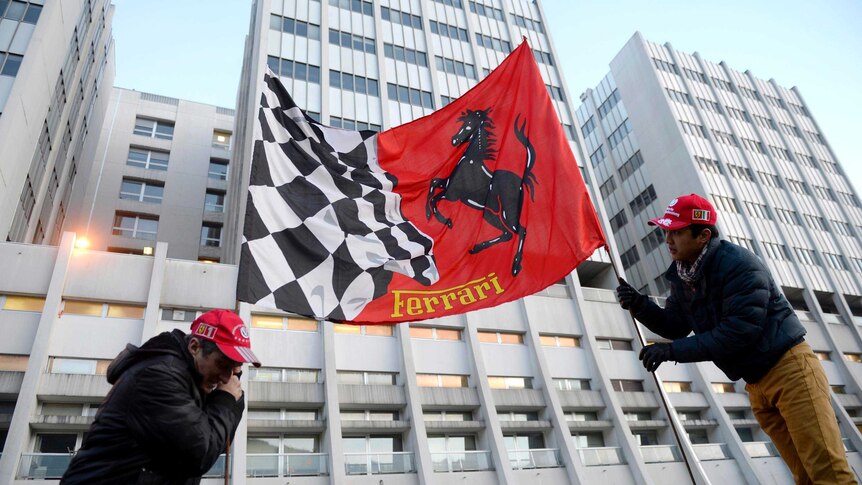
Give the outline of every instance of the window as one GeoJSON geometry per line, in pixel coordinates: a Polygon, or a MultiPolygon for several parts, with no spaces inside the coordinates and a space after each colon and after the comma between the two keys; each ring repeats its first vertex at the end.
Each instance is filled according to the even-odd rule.
{"type": "Polygon", "coordinates": [[[211,159],[209,165],[208,178],[218,180],[227,180],[228,174],[228,161],[215,159],[211,159]]]}
{"type": "Polygon", "coordinates": [[[726,91],[733,92],[735,93],[736,91],[731,83],[723,79],[715,77],[711,77],[713,84],[717,86],[717,87],[726,91]]]}
{"type": "Polygon", "coordinates": [[[690,94],[672,89],[666,87],[666,91],[671,99],[677,102],[694,106],[694,103],[690,94]]]}
{"type": "Polygon", "coordinates": [[[373,4],[367,0],[329,0],[329,5],[369,16],[373,16],[373,4]]]}
{"type": "Polygon", "coordinates": [[[540,343],[542,346],[557,347],[580,347],[580,342],[579,337],[573,336],[556,335],[540,334],[540,343]]]}
{"type": "Polygon", "coordinates": [[[713,136],[720,142],[731,146],[738,147],[739,145],[736,138],[733,134],[725,132],[719,130],[711,129],[713,136]]]}
{"type": "Polygon", "coordinates": [[[636,246],[633,246],[621,254],[620,256],[624,269],[628,269],[639,261],[640,261],[639,253],[636,246]]]}
{"type": "Polygon", "coordinates": [[[700,106],[704,109],[711,111],[718,114],[722,114],[722,111],[720,105],[714,101],[703,98],[697,97],[697,101],[700,106]]]}
{"type": "Polygon", "coordinates": [[[740,211],[737,200],[733,198],[724,196],[714,195],[712,197],[716,206],[720,209],[726,212],[735,213],[740,213],[740,211]]]}
{"type": "Polygon", "coordinates": [[[48,368],[48,373],[61,374],[103,375],[106,375],[107,369],[111,362],[110,360],[103,360],[72,358],[49,357],[48,368]]]}
{"type": "Polygon", "coordinates": [[[230,132],[215,130],[213,134],[212,146],[215,148],[219,148],[229,150],[231,143],[231,134],[230,132]]]}
{"type": "MultiPolygon", "coordinates": [[[[435,57],[436,67],[439,72],[444,72],[450,74],[462,76],[471,79],[477,80],[478,78],[476,70],[474,66],[463,62],[437,56],[435,57]]],[[[417,60],[420,59],[424,62],[425,54],[420,52],[421,57],[417,56],[417,60]]],[[[395,47],[396,51],[395,53],[397,58],[399,47],[395,47]]],[[[410,62],[410,54],[408,57],[408,62],[410,62]]]]}
{"type": "Polygon", "coordinates": [[[394,325],[364,325],[342,324],[334,324],[334,331],[337,333],[343,333],[374,336],[388,336],[390,337],[394,335],[394,325]]]}
{"type": "Polygon", "coordinates": [[[221,247],[221,241],[222,225],[215,223],[203,223],[201,229],[200,245],[207,247],[221,247]]]}
{"type": "Polygon", "coordinates": [[[735,393],[736,391],[733,383],[729,383],[713,382],[711,384],[712,390],[716,393],[735,393]]]}
{"type": "Polygon", "coordinates": [[[507,54],[512,50],[510,42],[478,33],[476,33],[476,40],[478,45],[490,49],[507,54]]]}
{"type": "Polygon", "coordinates": [[[748,215],[757,218],[769,220],[773,220],[771,214],[767,205],[759,203],[747,201],[742,201],[748,215]]]}
{"type": "Polygon", "coordinates": [[[509,344],[524,344],[524,334],[520,333],[506,332],[482,331],[478,331],[478,337],[480,342],[486,343],[509,344]]]}
{"type": "Polygon", "coordinates": [[[319,383],[320,369],[288,368],[262,367],[250,367],[250,380],[258,382],[274,382],[297,383],[319,383]]]}
{"type": "Polygon", "coordinates": [[[559,87],[546,84],[546,87],[551,98],[557,101],[565,102],[565,98],[563,90],[559,87]]]}
{"type": "MultiPolygon", "coordinates": [[[[605,442],[603,438],[603,434],[600,432],[577,432],[576,434],[572,434],[572,439],[576,448],[601,448],[605,447],[605,442]]],[[[612,462],[614,463],[606,463],[611,464],[619,463],[619,459],[612,462]]]]}
{"type": "Polygon", "coordinates": [[[701,411],[693,410],[687,410],[683,411],[677,410],[676,413],[678,417],[681,421],[694,421],[702,419],[702,415],[701,411]]]}
{"type": "Polygon", "coordinates": [[[529,377],[514,377],[492,376],[488,377],[489,386],[493,389],[532,389],[532,379],[529,377]]]}
{"type": "Polygon", "coordinates": [[[668,393],[692,392],[691,382],[679,381],[663,381],[663,389],[668,393]]]}
{"type": "Polygon", "coordinates": [[[396,385],[396,381],[397,373],[357,371],[337,371],[338,380],[338,384],[366,385],[396,385]]]}
{"type": "Polygon", "coordinates": [[[623,122],[608,138],[608,144],[611,149],[615,148],[631,131],[631,125],[628,119],[623,121],[623,122]]]}
{"type": "Polygon", "coordinates": [[[170,122],[141,118],[136,118],[133,134],[148,137],[153,137],[166,140],[173,140],[174,124],[170,122]]]}
{"type": "Polygon", "coordinates": [[[827,351],[814,351],[815,356],[821,361],[830,361],[831,359],[831,352],[827,351]]]}
{"type": "Polygon", "coordinates": [[[596,340],[599,349],[608,350],[623,350],[632,351],[632,344],[631,340],[598,338],[596,340]]]}
{"type": "Polygon", "coordinates": [[[643,381],[639,380],[630,380],[612,379],[611,382],[612,387],[615,391],[622,392],[644,392],[643,381]]]}
{"type": "Polygon", "coordinates": [[[5,76],[14,77],[16,76],[24,56],[4,52],[0,52],[0,75],[5,76]]]}
{"type": "Polygon", "coordinates": [[[329,40],[330,44],[370,54],[376,54],[376,49],[375,40],[346,32],[339,31],[334,29],[329,29],[329,40]]]}
{"type": "Polygon", "coordinates": [[[595,128],[596,124],[593,116],[589,116],[591,117],[581,126],[581,130],[584,137],[587,137],[595,128]]]}
{"type": "Polygon", "coordinates": [[[657,197],[654,187],[650,185],[634,199],[630,203],[630,207],[634,215],[638,214],[651,204],[657,197]]]}
{"type": "Polygon", "coordinates": [[[130,148],[127,160],[127,165],[152,170],[166,171],[168,166],[169,153],[159,151],[135,148],[130,148]]]}
{"type": "Polygon", "coordinates": [[[288,317],[273,315],[252,314],[251,321],[251,327],[257,328],[298,331],[317,332],[318,328],[318,322],[312,319],[292,316],[288,317]]]}
{"type": "Polygon", "coordinates": [[[473,1],[469,2],[470,11],[477,14],[501,21],[504,21],[504,16],[502,10],[473,1]]]}
{"type": "MultiPolygon", "coordinates": [[[[422,67],[428,67],[428,62],[427,53],[396,45],[384,43],[384,55],[388,58],[398,61],[405,62],[422,67]]],[[[449,60],[444,63],[443,57],[436,57],[438,70],[444,70],[444,66],[450,69],[445,71],[451,74],[456,74],[455,65],[457,61],[449,60]]],[[[465,76],[466,72],[464,68],[464,63],[460,63],[460,75],[465,76]]],[[[470,77],[475,79],[475,70],[471,64],[470,69],[473,75],[470,77]]]]}
{"type": "Polygon", "coordinates": [[[590,156],[590,159],[593,167],[597,166],[601,161],[605,159],[604,145],[600,145],[590,156]]]}
{"type": "Polygon", "coordinates": [[[286,421],[300,420],[313,421],[318,419],[318,415],[317,410],[311,409],[307,410],[281,409],[256,409],[250,408],[248,411],[248,419],[286,421]]]}
{"type": "Polygon", "coordinates": [[[844,385],[830,385],[830,387],[833,393],[838,394],[846,394],[846,389],[844,385]]]}
{"type": "Polygon", "coordinates": [[[423,417],[425,421],[449,421],[456,422],[473,421],[472,412],[454,411],[447,411],[423,411],[423,417]]]}
{"type": "Polygon", "coordinates": [[[270,29],[280,31],[288,34],[292,34],[314,40],[320,40],[320,26],[292,18],[271,14],[270,29]]]}
{"type": "Polygon", "coordinates": [[[352,130],[363,131],[381,131],[381,126],[379,125],[362,121],[358,121],[334,116],[330,116],[330,126],[352,130]]]}
{"type": "Polygon", "coordinates": [[[636,151],[619,169],[618,172],[622,181],[627,180],[644,162],[642,157],[640,151],[636,151]]]}
{"type": "Polygon", "coordinates": [[[119,197],[121,199],[134,200],[142,202],[159,204],[163,201],[164,186],[159,183],[142,181],[133,179],[123,178],[121,185],[119,197]]]}
{"type": "Polygon", "coordinates": [[[468,376],[464,375],[429,374],[422,374],[420,373],[416,375],[417,381],[417,386],[422,387],[459,388],[464,388],[468,387],[468,376]]]}
{"type": "Polygon", "coordinates": [[[341,410],[340,415],[342,420],[353,421],[395,421],[399,419],[399,413],[396,411],[361,410],[357,411],[349,410],[341,410]]]}
{"type": "Polygon", "coordinates": [[[653,58],[654,63],[656,67],[660,70],[673,74],[679,75],[679,70],[676,64],[659,59],[653,58]]]}
{"type": "Polygon", "coordinates": [[[213,191],[208,190],[205,195],[205,211],[214,212],[224,212],[225,200],[225,192],[213,191]]]}
{"type": "Polygon", "coordinates": [[[410,325],[410,334],[411,338],[441,340],[460,341],[462,336],[462,331],[459,329],[452,329],[437,327],[423,327],[410,325]]]}
{"type": "Polygon", "coordinates": [[[381,7],[381,19],[387,21],[397,24],[400,24],[406,27],[411,27],[418,30],[422,30],[422,22],[421,17],[385,7],[381,7]]]}
{"type": "Polygon", "coordinates": [[[852,353],[848,352],[843,354],[846,361],[853,362],[862,362],[862,354],[858,353],[852,353]]]}
{"type": "Polygon", "coordinates": [[[599,117],[602,119],[616,106],[621,99],[617,89],[614,89],[608,97],[602,103],[598,108],[599,117]]]}
{"type": "Polygon", "coordinates": [[[610,220],[611,228],[615,233],[625,225],[628,221],[627,217],[623,209],[612,218],[610,220]]]}
{"type": "Polygon", "coordinates": [[[600,186],[600,192],[603,199],[607,199],[616,188],[616,186],[613,175],[607,181],[600,186]]]}
{"type": "Polygon", "coordinates": [[[13,295],[6,295],[3,301],[2,310],[11,311],[42,312],[45,303],[45,299],[40,297],[21,296],[13,295]]]}
{"type": "Polygon", "coordinates": [[[641,240],[643,246],[647,254],[657,248],[661,246],[665,243],[665,236],[663,228],[656,228],[648,234],[643,238],[641,240]]]}
{"type": "Polygon", "coordinates": [[[114,304],[108,304],[107,318],[114,318],[137,319],[144,319],[145,310],[145,306],[114,304]]]}
{"type": "Polygon", "coordinates": [[[394,101],[430,109],[435,109],[431,92],[419,90],[414,88],[388,83],[387,86],[388,90],[388,94],[390,101],[394,101]]]}
{"type": "Polygon", "coordinates": [[[459,40],[467,43],[469,38],[467,31],[464,29],[453,26],[443,23],[439,23],[431,19],[429,22],[431,32],[438,35],[448,37],[455,40],[459,40]]]}
{"type": "Polygon", "coordinates": [[[575,422],[598,421],[598,414],[595,412],[564,412],[564,419],[568,422],[575,422]]]}
{"type": "Polygon", "coordinates": [[[158,229],[158,216],[120,212],[116,212],[112,233],[113,235],[148,240],[156,240],[158,229]]]}
{"type": "Polygon", "coordinates": [[[696,81],[705,84],[709,83],[706,76],[704,73],[683,67],[683,72],[688,79],[696,81]]]}
{"type": "Polygon", "coordinates": [[[821,266],[820,260],[816,252],[810,249],[804,248],[794,247],[794,251],[796,254],[799,261],[804,264],[812,265],[821,266]]]}
{"type": "MultiPolygon", "coordinates": [[[[281,77],[285,77],[300,81],[304,81],[315,84],[320,84],[320,67],[313,65],[291,60],[283,59],[269,55],[267,59],[267,64],[272,71],[281,77]]],[[[307,112],[308,115],[314,118],[313,112],[307,112]]]]}
{"type": "Polygon", "coordinates": [[[25,372],[28,364],[29,356],[27,355],[22,355],[0,354],[0,371],[13,372],[25,372]]]}
{"type": "Polygon", "coordinates": [[[590,379],[564,378],[554,378],[553,381],[555,387],[559,390],[565,391],[578,390],[591,390],[590,379]]]}

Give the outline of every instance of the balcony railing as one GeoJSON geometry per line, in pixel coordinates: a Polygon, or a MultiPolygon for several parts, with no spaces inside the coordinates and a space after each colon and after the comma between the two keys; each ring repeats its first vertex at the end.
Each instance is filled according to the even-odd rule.
{"type": "Polygon", "coordinates": [[[514,469],[524,469],[547,468],[562,467],[559,455],[559,449],[526,449],[524,450],[510,450],[508,453],[511,464],[514,469]]]}
{"type": "Polygon", "coordinates": [[[321,453],[291,453],[287,454],[248,454],[246,458],[247,462],[247,477],[281,477],[304,476],[319,476],[328,474],[328,455],[321,453]]]}
{"type": "Polygon", "coordinates": [[[390,453],[377,453],[373,454],[359,453],[345,453],[345,467],[347,475],[384,474],[407,473],[415,472],[414,460],[414,456],[412,452],[392,452],[390,453]]]}
{"type": "Polygon", "coordinates": [[[640,451],[645,463],[654,463],[677,462],[682,461],[682,459],[678,447],[674,445],[649,445],[645,446],[640,446],[640,451]]]}
{"type": "Polygon", "coordinates": [[[704,444],[692,444],[696,457],[701,461],[708,461],[730,459],[730,455],[725,443],[706,443],[704,444]]]}
{"type": "Polygon", "coordinates": [[[18,479],[60,479],[67,469],[74,454],[68,453],[23,453],[19,464],[18,475],[18,479]]]}
{"type": "Polygon", "coordinates": [[[431,454],[434,472],[455,472],[478,471],[492,470],[490,451],[462,451],[460,452],[436,453],[431,454]]]}
{"type": "Polygon", "coordinates": [[[745,442],[743,444],[750,457],[754,458],[763,457],[772,457],[779,456],[772,442],[745,442]]]}
{"type": "Polygon", "coordinates": [[[589,447],[587,448],[579,448],[578,451],[581,459],[585,466],[598,466],[624,464],[625,462],[619,447],[589,447]]]}
{"type": "Polygon", "coordinates": [[[225,455],[221,454],[211,468],[201,477],[205,478],[219,478],[225,476],[225,455]]]}

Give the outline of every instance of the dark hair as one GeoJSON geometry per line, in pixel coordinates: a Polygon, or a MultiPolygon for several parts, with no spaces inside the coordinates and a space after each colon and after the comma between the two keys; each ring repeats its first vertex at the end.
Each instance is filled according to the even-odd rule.
{"type": "Polygon", "coordinates": [[[207,356],[213,352],[219,349],[217,345],[213,342],[209,340],[195,336],[189,336],[189,340],[192,339],[196,339],[200,344],[202,351],[203,356],[207,356]]]}
{"type": "Polygon", "coordinates": [[[691,224],[688,228],[690,229],[692,237],[697,238],[704,230],[709,229],[711,233],[710,239],[715,239],[719,237],[719,231],[715,225],[699,224],[691,224]]]}

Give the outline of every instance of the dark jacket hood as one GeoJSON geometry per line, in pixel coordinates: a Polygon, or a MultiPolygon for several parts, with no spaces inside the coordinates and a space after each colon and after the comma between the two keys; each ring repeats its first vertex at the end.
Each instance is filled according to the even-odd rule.
{"type": "Polygon", "coordinates": [[[191,364],[191,358],[186,349],[186,334],[180,330],[176,329],[170,332],[164,332],[149,340],[139,347],[132,344],[127,344],[124,350],[117,355],[107,369],[107,379],[110,384],[115,384],[122,374],[134,365],[157,356],[168,355],[173,355],[191,364]]]}

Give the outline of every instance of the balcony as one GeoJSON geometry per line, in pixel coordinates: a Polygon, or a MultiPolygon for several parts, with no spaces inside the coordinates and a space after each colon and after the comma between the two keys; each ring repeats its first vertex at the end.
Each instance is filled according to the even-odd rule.
{"type": "Polygon", "coordinates": [[[221,454],[211,468],[201,478],[220,478],[225,476],[225,455],[221,454]]]}
{"type": "Polygon", "coordinates": [[[553,468],[562,467],[559,453],[559,449],[527,449],[523,450],[513,450],[507,451],[512,468],[518,470],[544,468],[553,468]]]}
{"type": "Polygon", "coordinates": [[[693,444],[692,447],[698,460],[703,461],[710,461],[731,459],[726,444],[722,443],[706,443],[704,444],[693,444]]]}
{"type": "Polygon", "coordinates": [[[579,448],[578,450],[581,460],[585,466],[597,466],[618,465],[626,463],[623,457],[619,447],[591,447],[587,448],[579,448]]]}
{"type": "Polygon", "coordinates": [[[17,479],[58,479],[62,477],[69,465],[74,454],[70,453],[23,453],[19,465],[17,479]]]}
{"type": "Polygon", "coordinates": [[[745,442],[743,444],[750,457],[754,458],[771,457],[775,457],[779,456],[772,442],[767,441],[765,442],[745,442]]]}
{"type": "Polygon", "coordinates": [[[323,476],[328,474],[328,455],[321,453],[292,453],[288,454],[247,454],[247,477],[284,477],[307,476],[323,476]]]}
{"type": "Polygon", "coordinates": [[[647,446],[640,446],[640,451],[645,463],[657,463],[680,462],[682,459],[679,449],[676,445],[649,445],[647,446]]]}
{"type": "Polygon", "coordinates": [[[359,453],[345,453],[345,467],[347,475],[354,475],[411,473],[415,472],[414,456],[412,452],[393,452],[389,453],[377,453],[373,454],[359,453]]]}
{"type": "Polygon", "coordinates": [[[459,472],[482,471],[492,470],[490,451],[460,451],[462,452],[432,453],[431,455],[434,472],[459,472]]]}

